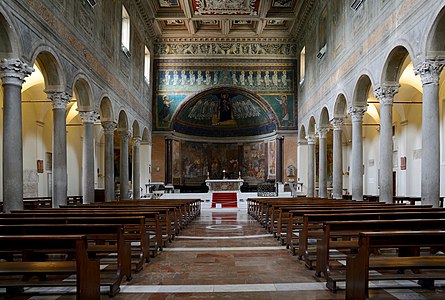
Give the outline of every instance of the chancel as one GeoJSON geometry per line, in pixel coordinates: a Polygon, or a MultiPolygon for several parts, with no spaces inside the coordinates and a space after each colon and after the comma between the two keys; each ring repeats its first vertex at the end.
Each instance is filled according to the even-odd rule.
{"type": "Polygon", "coordinates": [[[1,158],[0,163],[0,298],[22,299],[26,298],[129,299],[143,298],[288,299],[324,298],[329,299],[443,298],[445,271],[444,239],[445,155],[445,88],[443,70],[445,63],[445,0],[220,0],[6,0],[0,1],[1,158]]]}

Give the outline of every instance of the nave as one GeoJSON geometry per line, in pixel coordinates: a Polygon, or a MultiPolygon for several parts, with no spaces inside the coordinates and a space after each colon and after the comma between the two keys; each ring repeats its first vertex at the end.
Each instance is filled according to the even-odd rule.
{"type": "MultiPolygon", "coordinates": [[[[200,216],[195,220],[151,263],[145,267],[141,274],[136,274],[130,284],[123,286],[116,299],[271,299],[345,299],[344,284],[339,284],[340,291],[333,293],[326,288],[324,279],[314,277],[314,271],[307,269],[302,261],[290,254],[288,250],[269,234],[243,209],[203,209],[200,216]]],[[[378,289],[371,288],[370,297],[376,299],[443,299],[442,289],[438,288],[434,291],[424,290],[412,281],[401,281],[397,283],[390,282],[391,289],[381,289],[377,282],[370,284],[378,289]],[[415,290],[409,289],[411,285],[415,290]]]]}
{"type": "MultiPolygon", "coordinates": [[[[148,299],[319,299],[345,299],[344,283],[339,283],[339,292],[333,293],[326,288],[324,279],[314,277],[314,271],[306,268],[303,262],[298,260],[297,256],[292,256],[288,250],[262,228],[257,221],[247,214],[246,209],[202,209],[201,214],[194,220],[161,252],[147,264],[141,272],[134,274],[131,282],[123,282],[120,293],[111,299],[102,291],[101,299],[131,300],[148,299]]],[[[412,281],[400,281],[383,283],[371,282],[370,299],[443,299],[443,288],[439,287],[443,282],[437,281],[435,291],[423,289],[412,281]]],[[[19,299],[74,299],[75,295],[71,293],[60,296],[60,291],[53,295],[50,288],[40,289],[38,294],[24,294],[33,296],[19,299]]]]}

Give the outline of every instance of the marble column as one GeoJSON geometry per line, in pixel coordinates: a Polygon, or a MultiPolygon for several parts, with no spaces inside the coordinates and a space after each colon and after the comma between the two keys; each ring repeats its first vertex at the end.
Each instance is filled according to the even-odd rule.
{"type": "Polygon", "coordinates": [[[165,143],[166,149],[166,161],[165,178],[165,182],[168,186],[169,185],[173,184],[172,171],[172,164],[173,154],[172,143],[173,141],[171,137],[166,137],[165,143]]]}
{"type": "Polygon", "coordinates": [[[326,139],[329,128],[327,127],[321,127],[318,129],[319,143],[319,192],[318,197],[322,198],[326,198],[328,197],[327,188],[327,150],[326,139]]]}
{"type": "Polygon", "coordinates": [[[284,138],[281,136],[280,136],[276,138],[276,182],[281,183],[283,183],[283,144],[284,138]]]}
{"type": "Polygon", "coordinates": [[[52,152],[53,150],[52,159],[52,194],[53,206],[57,208],[61,205],[66,205],[67,199],[67,159],[66,114],[66,109],[67,105],[70,101],[71,96],[65,92],[46,92],[53,105],[53,131],[52,152]]]}
{"type": "Polygon", "coordinates": [[[116,127],[116,123],[111,121],[101,122],[104,130],[105,148],[104,158],[105,156],[105,170],[104,174],[105,178],[104,182],[105,192],[104,190],[105,198],[106,203],[115,200],[114,164],[114,131],[116,127]]]}
{"type": "Polygon", "coordinates": [[[23,153],[22,130],[22,112],[21,91],[24,78],[28,76],[35,70],[18,59],[3,59],[0,63],[0,77],[2,81],[3,91],[3,181],[3,211],[8,213],[12,210],[18,210],[23,209],[23,153]]]}
{"type": "Polygon", "coordinates": [[[308,145],[308,186],[307,197],[314,197],[315,193],[315,157],[314,159],[315,153],[315,137],[311,136],[307,136],[309,137],[306,137],[308,145]]]}
{"type": "Polygon", "coordinates": [[[376,98],[379,99],[380,105],[380,174],[379,183],[380,187],[379,198],[379,202],[393,203],[393,178],[392,174],[393,170],[393,158],[392,135],[392,108],[394,95],[398,92],[399,84],[395,83],[385,84],[375,89],[374,93],[376,98]]]}
{"type": "Polygon", "coordinates": [[[140,167],[141,163],[140,156],[140,152],[141,138],[139,137],[133,137],[133,159],[132,163],[133,169],[132,167],[133,174],[132,178],[133,190],[133,199],[140,199],[141,197],[141,189],[140,182],[141,172],[140,167]]]}
{"type": "Polygon", "coordinates": [[[126,130],[119,130],[120,144],[120,200],[125,200],[129,199],[129,158],[128,145],[129,139],[131,135],[130,131],[126,130]]]}
{"type": "Polygon", "coordinates": [[[94,203],[94,177],[95,173],[94,162],[94,124],[98,119],[98,113],[94,111],[89,111],[85,112],[79,112],[79,115],[83,123],[83,133],[82,156],[82,187],[83,203],[94,203]]]}
{"type": "Polygon", "coordinates": [[[440,141],[439,118],[439,77],[445,63],[445,60],[427,60],[415,68],[415,74],[421,77],[423,91],[422,116],[422,152],[421,175],[421,192],[422,204],[431,204],[438,208],[440,195],[440,141]]]}
{"type": "Polygon", "coordinates": [[[366,107],[350,107],[349,112],[352,118],[352,152],[351,165],[352,187],[352,200],[363,200],[363,138],[362,130],[363,116],[367,109],[366,107]]]}
{"type": "Polygon", "coordinates": [[[343,189],[343,168],[342,137],[342,132],[343,118],[335,118],[332,120],[333,130],[333,199],[342,199],[343,189]]]}

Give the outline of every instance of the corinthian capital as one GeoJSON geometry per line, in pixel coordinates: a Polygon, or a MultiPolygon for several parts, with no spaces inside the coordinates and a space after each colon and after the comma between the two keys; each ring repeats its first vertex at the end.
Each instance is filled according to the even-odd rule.
{"type": "Polygon", "coordinates": [[[0,62],[0,77],[4,84],[12,84],[21,86],[24,82],[24,78],[30,75],[34,70],[34,68],[28,66],[27,64],[16,58],[14,59],[2,59],[0,62]]]}
{"type": "Polygon", "coordinates": [[[84,112],[79,112],[79,115],[83,123],[93,123],[97,121],[99,117],[99,115],[97,112],[93,111],[82,111],[84,112]]]}
{"type": "Polygon", "coordinates": [[[420,75],[421,79],[423,85],[431,84],[435,84],[438,85],[439,83],[439,77],[442,70],[445,64],[445,61],[442,59],[428,59],[418,65],[414,70],[415,75],[420,75]]]}
{"type": "Polygon", "coordinates": [[[318,128],[318,133],[319,139],[325,139],[327,135],[327,134],[329,131],[329,127],[325,126],[321,127],[318,128]]]}
{"type": "Polygon", "coordinates": [[[333,126],[333,130],[335,131],[342,130],[343,122],[344,124],[344,119],[342,118],[335,118],[333,119],[332,119],[331,123],[333,126]]]}
{"type": "Polygon", "coordinates": [[[64,92],[46,92],[48,96],[48,97],[52,102],[54,110],[55,109],[66,109],[67,104],[70,102],[71,97],[68,93],[64,92]]]}
{"type": "Polygon", "coordinates": [[[126,129],[122,129],[124,130],[119,130],[119,135],[120,139],[126,141],[124,140],[128,140],[131,136],[131,131],[130,131],[126,129]]]}
{"type": "Polygon", "coordinates": [[[395,94],[398,93],[399,87],[400,85],[397,83],[386,83],[378,87],[374,90],[374,94],[377,99],[379,99],[381,105],[392,105],[393,103],[393,99],[395,94]]]}
{"type": "Polygon", "coordinates": [[[365,106],[357,106],[353,107],[350,107],[348,111],[349,114],[351,115],[353,123],[354,122],[362,122],[364,113],[367,111],[367,107],[365,106]]]}
{"type": "Polygon", "coordinates": [[[311,135],[310,135],[306,136],[306,137],[308,145],[314,145],[315,143],[315,136],[311,135]]]}
{"type": "Polygon", "coordinates": [[[116,127],[116,123],[112,121],[104,121],[106,122],[102,122],[102,126],[104,130],[104,134],[107,135],[113,135],[116,127]]]}
{"type": "Polygon", "coordinates": [[[141,137],[137,136],[138,137],[133,137],[132,142],[133,142],[133,146],[137,147],[141,145],[142,139],[141,137]]]}

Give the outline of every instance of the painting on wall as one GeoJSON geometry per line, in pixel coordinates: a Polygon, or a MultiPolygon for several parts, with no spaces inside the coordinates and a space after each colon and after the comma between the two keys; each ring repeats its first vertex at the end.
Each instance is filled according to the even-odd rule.
{"type": "Polygon", "coordinates": [[[269,151],[268,152],[268,166],[269,164],[268,173],[268,178],[273,179],[275,178],[276,174],[276,154],[275,141],[269,141],[268,144],[269,151]]]}
{"type": "Polygon", "coordinates": [[[291,127],[295,126],[294,117],[294,107],[293,105],[294,101],[292,95],[282,94],[275,95],[265,95],[264,98],[271,106],[276,113],[281,127],[291,127]]]}
{"type": "MultiPolygon", "coordinates": [[[[217,144],[177,141],[173,142],[173,176],[175,181],[175,185],[187,185],[198,186],[203,184],[207,178],[214,179],[222,179],[224,170],[227,178],[235,179],[241,176],[247,184],[254,185],[265,181],[268,177],[268,169],[275,169],[275,159],[272,160],[273,166],[268,165],[268,142],[260,142],[246,143],[242,145],[231,143],[217,144]]],[[[271,141],[273,146],[275,141],[271,141]]]]}

